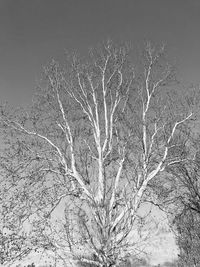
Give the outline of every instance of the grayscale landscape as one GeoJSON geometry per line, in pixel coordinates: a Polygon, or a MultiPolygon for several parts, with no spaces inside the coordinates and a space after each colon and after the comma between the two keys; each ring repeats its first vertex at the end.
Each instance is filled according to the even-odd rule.
{"type": "Polygon", "coordinates": [[[5,267],[188,267],[200,267],[200,90],[200,2],[196,0],[6,0],[0,0],[0,185],[0,266],[5,267]]]}

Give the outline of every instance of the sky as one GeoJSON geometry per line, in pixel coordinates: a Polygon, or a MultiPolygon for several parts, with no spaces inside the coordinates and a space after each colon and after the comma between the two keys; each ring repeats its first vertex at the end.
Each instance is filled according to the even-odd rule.
{"type": "Polygon", "coordinates": [[[180,80],[187,84],[191,83],[196,84],[200,83],[200,27],[200,4],[199,0],[81,0],[0,0],[0,102],[8,101],[13,105],[24,105],[30,102],[37,81],[40,77],[42,69],[52,58],[59,60],[63,58],[65,50],[81,52],[92,46],[94,46],[109,38],[115,41],[127,41],[132,43],[136,48],[144,42],[144,40],[150,40],[156,44],[165,43],[171,56],[176,63],[178,70],[180,80]]]}
{"type": "MultiPolygon", "coordinates": [[[[183,84],[200,84],[200,0],[0,0],[0,102],[7,101],[15,106],[25,105],[31,102],[31,99],[36,86],[36,82],[40,77],[42,69],[52,58],[59,60],[63,58],[65,50],[83,52],[88,48],[96,45],[109,38],[115,41],[130,42],[136,47],[140,46],[145,40],[150,40],[156,44],[160,44],[165,43],[169,51],[170,56],[176,63],[178,71],[178,76],[183,84]]],[[[165,246],[169,247],[170,243],[165,246]]]]}

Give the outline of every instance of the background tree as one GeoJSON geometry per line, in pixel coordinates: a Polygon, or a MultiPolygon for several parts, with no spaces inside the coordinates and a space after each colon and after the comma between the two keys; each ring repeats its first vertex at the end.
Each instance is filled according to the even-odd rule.
{"type": "Polygon", "coordinates": [[[199,175],[200,167],[198,157],[199,152],[194,150],[198,149],[198,138],[195,142],[195,149],[193,149],[193,154],[196,156],[192,158],[194,159],[178,165],[177,165],[174,171],[176,172],[176,184],[175,188],[178,189],[176,194],[177,196],[174,210],[176,211],[176,215],[174,218],[173,223],[177,232],[177,243],[180,249],[180,266],[198,266],[200,263],[199,251],[200,237],[200,230],[199,226],[200,218],[200,207],[199,203],[200,197],[200,190],[199,175]]]}
{"type": "Polygon", "coordinates": [[[28,228],[26,235],[31,250],[39,248],[62,251],[62,257],[67,259],[71,255],[80,262],[104,266],[116,265],[138,246],[132,236],[132,230],[137,229],[138,211],[143,200],[151,194],[147,185],[169,166],[185,159],[184,151],[180,148],[186,137],[187,126],[193,114],[193,103],[183,96],[183,91],[173,90],[171,86],[175,81],[174,70],[167,62],[163,47],[156,49],[148,43],[145,47],[142,57],[142,62],[137,68],[133,69],[127,47],[119,47],[109,42],[100,48],[91,50],[89,56],[83,61],[73,55],[68,58],[65,69],[53,60],[44,70],[45,79],[41,83],[33,102],[33,106],[27,110],[19,109],[12,112],[3,107],[1,113],[1,120],[4,131],[5,148],[2,154],[1,163],[4,172],[1,187],[3,226],[14,232],[23,232],[24,226],[28,228]],[[58,207],[65,212],[53,223],[53,216],[58,207]]]}

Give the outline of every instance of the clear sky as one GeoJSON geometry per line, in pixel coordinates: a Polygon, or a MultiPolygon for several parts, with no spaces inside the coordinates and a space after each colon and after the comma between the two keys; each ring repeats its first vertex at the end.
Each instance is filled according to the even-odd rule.
{"type": "Polygon", "coordinates": [[[188,83],[200,84],[200,0],[0,0],[0,102],[7,100],[15,105],[19,105],[29,103],[36,84],[37,77],[40,77],[41,70],[43,65],[47,64],[52,58],[61,59],[64,54],[65,49],[71,51],[75,50],[82,51],[108,38],[115,40],[132,42],[134,46],[140,44],[145,40],[149,39],[156,43],[166,43],[169,49],[171,55],[177,63],[178,70],[180,74],[179,77],[183,82],[188,83]]]}
{"type": "Polygon", "coordinates": [[[143,42],[143,40],[149,39],[157,43],[166,43],[172,56],[176,62],[180,74],[180,78],[189,82],[200,83],[200,0],[164,0],[0,0],[0,101],[8,100],[16,105],[23,104],[30,99],[36,83],[36,79],[40,76],[42,65],[44,65],[52,58],[60,59],[64,54],[64,50],[81,50],[94,45],[108,38],[124,41],[130,41],[136,45],[143,42]]]}

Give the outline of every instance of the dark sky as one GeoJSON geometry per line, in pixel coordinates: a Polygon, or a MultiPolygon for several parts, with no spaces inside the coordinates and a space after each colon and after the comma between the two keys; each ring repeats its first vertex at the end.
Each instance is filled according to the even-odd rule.
{"type": "Polygon", "coordinates": [[[157,43],[166,43],[169,49],[171,55],[177,63],[181,79],[189,82],[200,83],[200,0],[0,0],[0,101],[7,100],[15,105],[24,104],[30,100],[35,86],[37,77],[40,77],[41,69],[51,58],[61,59],[64,54],[64,49],[81,51],[111,37],[114,40],[129,41],[136,45],[140,44],[144,40],[149,39],[157,43]]]}

